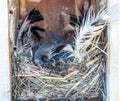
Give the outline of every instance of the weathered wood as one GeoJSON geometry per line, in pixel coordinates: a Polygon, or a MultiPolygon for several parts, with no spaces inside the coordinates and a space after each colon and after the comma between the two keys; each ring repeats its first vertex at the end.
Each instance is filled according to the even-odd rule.
{"type": "Polygon", "coordinates": [[[15,40],[17,33],[16,35],[17,31],[17,25],[19,17],[19,0],[9,0],[8,4],[9,8],[9,12],[8,10],[9,16],[9,34],[11,41],[13,44],[14,46],[15,44],[16,38],[15,40]]]}
{"type": "MultiPolygon", "coordinates": [[[[107,61],[108,65],[107,63],[108,66],[107,71],[107,101],[120,101],[120,89],[119,91],[120,87],[120,57],[119,59],[120,53],[120,43],[119,45],[120,41],[120,19],[115,21],[112,21],[110,24],[108,28],[108,36],[109,48],[108,53],[109,51],[108,63],[107,61]]],[[[120,1],[118,0],[108,0],[108,6],[109,10],[112,6],[120,6],[120,1]]],[[[117,16],[120,15],[120,10],[118,7],[117,11],[113,11],[117,13],[114,14],[115,17],[119,17],[117,16]]]]}
{"type": "Polygon", "coordinates": [[[24,17],[25,17],[27,12],[26,11],[26,0],[19,0],[19,6],[20,4],[19,10],[20,16],[19,17],[20,19],[24,19],[24,17]]]}
{"type": "Polygon", "coordinates": [[[0,34],[1,32],[0,36],[1,34],[0,41],[0,101],[10,101],[10,97],[11,99],[10,94],[10,75],[9,60],[9,56],[8,49],[9,51],[8,46],[8,0],[1,0],[0,3],[0,8],[1,6],[0,12],[1,16],[0,14],[0,34]]]}
{"type": "MultiPolygon", "coordinates": [[[[9,0],[8,3],[8,13],[7,11],[8,15],[8,47],[9,45],[8,50],[9,48],[8,52],[9,56],[8,54],[9,62],[9,69],[10,67],[9,71],[10,69],[9,73],[10,71],[10,77],[12,73],[11,58],[11,54],[13,50],[14,45],[15,46],[17,31],[17,24],[19,17],[19,0],[9,0]]],[[[11,81],[13,81],[11,79],[13,78],[9,78],[11,83],[10,84],[11,88],[12,86],[11,87],[12,83],[11,81]]],[[[11,95],[12,97],[12,87],[10,93],[11,95]]],[[[11,99],[12,101],[12,98],[11,99]]]]}

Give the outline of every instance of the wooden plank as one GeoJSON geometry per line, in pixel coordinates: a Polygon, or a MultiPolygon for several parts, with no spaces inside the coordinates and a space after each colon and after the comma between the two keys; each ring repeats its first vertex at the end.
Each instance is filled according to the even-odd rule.
{"type": "MultiPolygon", "coordinates": [[[[8,44],[7,42],[8,46],[8,51],[7,49],[8,57],[7,57],[9,60],[9,70],[8,74],[10,71],[10,77],[12,73],[12,71],[11,58],[11,54],[13,50],[14,45],[15,46],[17,31],[17,25],[19,17],[19,0],[9,0],[8,3],[8,12],[7,10],[8,16],[8,20],[7,24],[9,24],[5,26],[8,26],[8,34],[7,32],[8,38],[8,44]],[[12,46],[11,44],[12,42],[12,46]]],[[[12,79],[11,81],[12,77],[9,78],[10,82],[10,84],[9,82],[10,87],[13,87],[11,86],[12,84],[12,79]]],[[[11,89],[10,92],[12,98],[12,89],[13,88],[10,88],[11,89]]],[[[13,99],[11,98],[10,100],[9,98],[9,101],[13,99]]]]}
{"type": "Polygon", "coordinates": [[[10,91],[10,74],[9,61],[8,54],[9,56],[8,51],[8,0],[0,0],[0,8],[1,6],[0,12],[1,16],[0,14],[0,35],[1,33],[0,42],[0,101],[9,101],[11,100],[10,91]]]}
{"type": "MultiPolygon", "coordinates": [[[[119,74],[120,68],[120,58],[117,56],[120,56],[120,49],[119,51],[120,45],[119,46],[120,40],[120,28],[119,30],[120,24],[120,19],[117,21],[115,21],[111,22],[108,30],[108,35],[109,47],[110,45],[109,50],[108,66],[107,71],[107,101],[120,101],[120,89],[119,91],[120,87],[120,72],[119,74]]],[[[120,1],[118,0],[108,0],[108,8],[111,9],[109,8],[116,4],[118,5],[116,6],[120,6],[120,1]]],[[[116,15],[113,15],[117,17],[118,14],[119,16],[120,12],[119,10],[120,10],[119,8],[118,11],[114,11],[116,12],[116,15]]]]}
{"type": "Polygon", "coordinates": [[[20,19],[24,19],[24,18],[26,15],[27,14],[26,9],[26,0],[19,0],[20,9],[19,7],[20,12],[19,10],[20,16],[19,15],[20,19]]]}
{"type": "Polygon", "coordinates": [[[19,17],[19,0],[9,0],[9,5],[8,3],[9,9],[9,36],[11,40],[13,43],[14,46],[15,44],[17,32],[17,25],[19,17]]]}

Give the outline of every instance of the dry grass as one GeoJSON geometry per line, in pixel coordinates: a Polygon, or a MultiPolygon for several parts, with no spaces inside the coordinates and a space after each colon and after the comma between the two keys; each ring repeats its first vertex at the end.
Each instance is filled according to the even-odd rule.
{"type": "MultiPolygon", "coordinates": [[[[104,97],[105,95],[105,69],[106,53],[105,55],[103,51],[105,51],[107,47],[107,45],[106,40],[102,39],[103,36],[106,36],[102,33],[98,35],[94,37],[93,36],[92,43],[88,42],[85,43],[83,49],[85,52],[84,62],[83,60],[76,69],[75,68],[72,70],[67,71],[65,75],[63,76],[60,74],[55,73],[48,70],[44,70],[34,65],[31,59],[21,59],[17,57],[13,56],[12,61],[13,59],[12,66],[13,64],[12,83],[12,95],[14,99],[30,99],[30,98],[34,99],[47,98],[45,99],[66,97],[71,98],[77,98],[79,97],[80,99],[89,98],[104,97]]],[[[75,64],[73,65],[71,64],[69,68],[75,67],[74,66],[74,65],[78,65],[77,63],[72,63],[75,64]]]]}

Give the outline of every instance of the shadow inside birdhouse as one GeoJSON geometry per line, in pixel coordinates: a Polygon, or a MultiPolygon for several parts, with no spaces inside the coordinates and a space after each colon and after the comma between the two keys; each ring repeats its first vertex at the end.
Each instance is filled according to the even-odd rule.
{"type": "Polygon", "coordinates": [[[11,45],[13,49],[12,56],[12,99],[16,101],[35,101],[37,100],[44,101],[48,100],[53,101],[74,101],[72,100],[79,101],[97,101],[106,100],[106,92],[105,75],[106,71],[107,41],[106,28],[107,26],[106,19],[103,19],[106,11],[106,4],[105,0],[101,1],[93,0],[19,0],[18,4],[19,6],[19,16],[17,20],[18,23],[17,28],[17,32],[16,37],[14,41],[11,45]]]}

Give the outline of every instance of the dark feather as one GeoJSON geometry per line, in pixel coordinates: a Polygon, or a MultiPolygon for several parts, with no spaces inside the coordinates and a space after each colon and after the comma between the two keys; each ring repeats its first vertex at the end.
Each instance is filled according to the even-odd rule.
{"type": "Polygon", "coordinates": [[[59,46],[58,46],[55,48],[53,53],[58,53],[66,46],[63,44],[59,46]]]}
{"type": "Polygon", "coordinates": [[[45,32],[45,29],[37,26],[32,26],[32,29],[37,30],[44,32],[45,32]]]}
{"type": "Polygon", "coordinates": [[[37,39],[40,40],[44,37],[43,36],[39,34],[36,30],[37,27],[32,27],[31,30],[32,34],[34,34],[37,39]]]}
{"type": "Polygon", "coordinates": [[[40,11],[34,8],[29,14],[27,20],[30,20],[30,23],[32,23],[40,21],[44,19],[40,12],[38,12],[40,11]]]}
{"type": "Polygon", "coordinates": [[[83,17],[81,16],[77,17],[76,15],[70,15],[70,23],[72,26],[76,26],[76,24],[81,25],[81,24],[83,17]]]}

